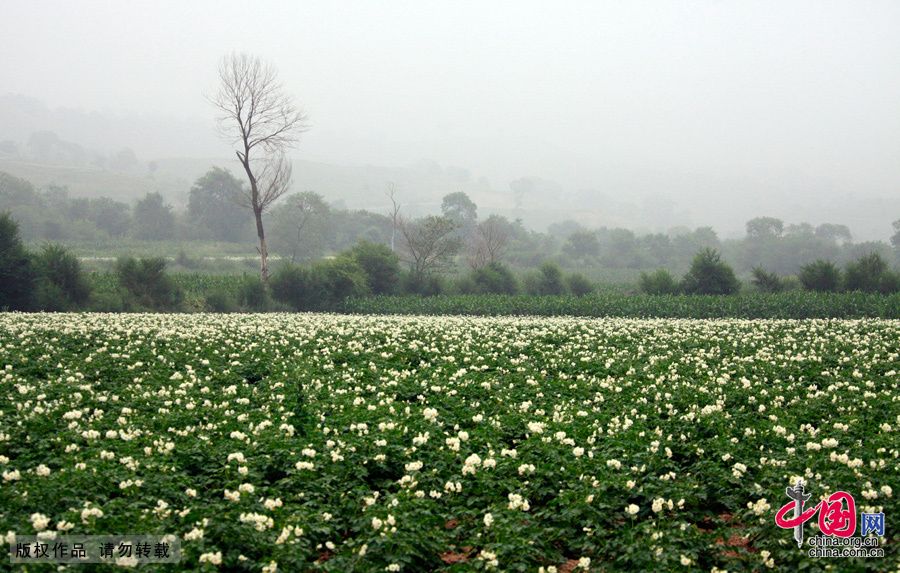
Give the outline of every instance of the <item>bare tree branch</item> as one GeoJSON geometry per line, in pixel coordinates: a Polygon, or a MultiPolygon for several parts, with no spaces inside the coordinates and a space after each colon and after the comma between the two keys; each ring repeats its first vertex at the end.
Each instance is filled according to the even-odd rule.
{"type": "Polygon", "coordinates": [[[417,221],[410,222],[401,219],[400,229],[405,241],[404,258],[415,275],[420,276],[441,270],[453,264],[453,259],[460,247],[460,240],[453,235],[456,225],[447,217],[429,216],[417,221]]]}
{"type": "Polygon", "coordinates": [[[395,253],[395,242],[396,232],[401,222],[400,213],[400,205],[395,198],[395,187],[394,183],[389,183],[388,188],[387,195],[391,201],[392,205],[392,209],[390,214],[392,223],[391,244],[391,251],[395,253]]]}
{"type": "Polygon", "coordinates": [[[253,211],[256,222],[261,262],[260,273],[263,280],[268,281],[268,256],[262,219],[262,214],[290,188],[292,168],[284,153],[297,142],[300,133],[307,129],[306,117],[294,104],[291,98],[284,93],[274,68],[247,54],[232,53],[221,60],[219,67],[219,91],[209,100],[219,112],[217,119],[220,134],[237,146],[235,153],[247,176],[250,186],[240,203],[253,211]]]}
{"type": "Polygon", "coordinates": [[[500,262],[509,240],[509,234],[502,219],[496,216],[492,216],[476,225],[469,247],[469,264],[472,269],[478,269],[491,264],[500,262]]]}

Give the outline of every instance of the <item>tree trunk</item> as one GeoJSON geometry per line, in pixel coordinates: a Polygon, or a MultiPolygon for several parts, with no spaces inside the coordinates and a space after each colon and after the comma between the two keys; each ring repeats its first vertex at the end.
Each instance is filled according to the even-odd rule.
{"type": "Polygon", "coordinates": [[[254,209],[254,213],[259,243],[258,251],[261,258],[260,271],[260,275],[262,282],[267,284],[269,276],[268,269],[268,255],[266,242],[262,219],[262,213],[260,210],[254,209]]]}

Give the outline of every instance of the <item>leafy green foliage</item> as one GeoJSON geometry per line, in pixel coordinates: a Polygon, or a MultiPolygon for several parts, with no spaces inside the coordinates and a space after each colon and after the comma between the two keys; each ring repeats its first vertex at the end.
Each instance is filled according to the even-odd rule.
{"type": "Polygon", "coordinates": [[[161,258],[148,258],[136,259],[132,257],[119,258],[116,264],[116,273],[119,285],[126,291],[129,301],[140,309],[163,310],[170,310],[177,309],[183,298],[183,292],[165,271],[168,262],[161,258]]]}
{"type": "Polygon", "coordinates": [[[641,273],[639,284],[640,289],[643,293],[651,295],[665,295],[676,294],[679,290],[679,286],[674,278],[668,270],[664,269],[659,269],[651,273],[641,273]]]}
{"type": "Polygon", "coordinates": [[[562,272],[558,265],[551,262],[544,262],[536,273],[526,277],[525,284],[526,292],[535,295],[560,295],[566,293],[566,285],[564,281],[562,272]]]}
{"type": "Polygon", "coordinates": [[[722,260],[719,252],[708,248],[697,253],[687,274],[683,277],[681,287],[682,291],[688,294],[721,295],[733,294],[739,290],[740,284],[731,268],[722,260]]]}
{"type": "Polygon", "coordinates": [[[457,287],[462,294],[505,294],[512,295],[517,293],[519,289],[518,281],[510,269],[501,263],[495,262],[471,271],[457,287]]]}
{"type": "Polygon", "coordinates": [[[401,290],[405,293],[429,297],[438,295],[448,291],[445,282],[440,276],[433,274],[424,275],[419,273],[412,272],[408,272],[401,275],[401,290]]]}
{"type": "Polygon", "coordinates": [[[877,252],[873,252],[847,264],[844,275],[844,286],[846,290],[852,291],[891,293],[900,291],[900,278],[889,269],[888,265],[877,252]]]}
{"type": "Polygon", "coordinates": [[[262,311],[267,309],[270,302],[268,292],[264,283],[256,276],[245,275],[241,277],[238,287],[236,299],[241,308],[250,311],[262,311]]]}
{"type": "Polygon", "coordinates": [[[225,289],[217,288],[207,293],[205,297],[205,302],[206,310],[218,313],[225,313],[236,312],[239,308],[238,302],[233,294],[225,289]]]}
{"type": "Polygon", "coordinates": [[[333,308],[349,297],[363,296],[369,293],[365,272],[353,259],[342,257],[331,261],[325,261],[308,267],[286,264],[279,268],[270,280],[272,294],[275,299],[288,305],[296,310],[317,310],[333,308]]]}
{"type": "Polygon", "coordinates": [[[36,304],[39,309],[57,311],[74,310],[83,306],[88,300],[90,296],[90,286],[85,277],[78,259],[64,247],[58,244],[46,244],[34,258],[34,266],[36,274],[38,287],[36,304]]]}
{"type": "Polygon", "coordinates": [[[31,291],[33,287],[34,276],[31,262],[19,236],[17,224],[8,213],[1,213],[0,218],[0,309],[19,310],[24,310],[28,308],[31,302],[31,291]]]}
{"type": "Polygon", "coordinates": [[[831,261],[817,260],[802,267],[798,277],[804,288],[811,291],[822,292],[834,292],[840,289],[841,274],[839,269],[831,261]]]}
{"type": "Polygon", "coordinates": [[[776,274],[765,270],[760,267],[755,267],[752,271],[752,284],[761,292],[773,293],[780,292],[785,289],[784,281],[776,274]]]}
{"type": "Polygon", "coordinates": [[[133,213],[133,226],[132,233],[134,237],[146,240],[162,240],[172,237],[175,227],[175,218],[172,206],[166,203],[160,193],[148,193],[135,205],[133,213]]]}
{"type": "Polygon", "coordinates": [[[249,208],[242,207],[239,203],[244,191],[242,182],[232,175],[230,171],[217,167],[213,167],[196,181],[189,192],[188,207],[188,215],[192,220],[205,228],[215,240],[235,242],[247,238],[253,217],[249,208]]]}
{"type": "Polygon", "coordinates": [[[573,273],[567,277],[567,284],[568,290],[572,295],[580,297],[590,294],[595,290],[594,284],[580,273],[573,273]]]}
{"type": "Polygon", "coordinates": [[[366,283],[370,291],[377,295],[394,293],[399,283],[400,273],[399,258],[386,245],[373,243],[368,241],[361,241],[345,254],[357,263],[366,275],[366,283]]]}

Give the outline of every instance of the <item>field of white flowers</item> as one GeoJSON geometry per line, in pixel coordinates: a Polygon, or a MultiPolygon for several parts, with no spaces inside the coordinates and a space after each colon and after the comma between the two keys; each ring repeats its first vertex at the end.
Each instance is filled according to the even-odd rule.
{"type": "Polygon", "coordinates": [[[896,525],[900,516],[900,321],[792,321],[369,317],[325,315],[94,315],[0,314],[0,533],[12,536],[117,533],[180,535],[184,560],[163,570],[296,571],[378,571],[481,570],[523,571],[762,570],[897,570],[900,553],[896,525]],[[887,523],[884,559],[814,560],[773,519],[794,476],[804,476],[815,499],[842,488],[855,496],[861,511],[884,511],[887,523]]]}

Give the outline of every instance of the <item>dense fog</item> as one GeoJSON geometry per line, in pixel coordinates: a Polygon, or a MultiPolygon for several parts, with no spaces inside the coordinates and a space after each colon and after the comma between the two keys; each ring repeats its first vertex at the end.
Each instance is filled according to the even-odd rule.
{"type": "Polygon", "coordinates": [[[293,153],[295,186],[356,207],[385,208],[383,189],[389,180],[398,184],[407,204],[434,210],[445,192],[463,189],[487,211],[519,217],[537,229],[570,217],[588,226],[624,226],[640,231],[664,231],[675,225],[711,225],[725,237],[742,234],[746,219],[766,214],[794,222],[843,222],[861,239],[886,239],[900,208],[900,119],[895,102],[900,101],[900,6],[893,2],[615,3],[567,2],[552,6],[543,2],[306,2],[302,3],[174,2],[5,2],[0,42],[3,104],[0,108],[1,138],[25,148],[34,131],[50,131],[90,152],[111,154],[128,147],[143,163],[157,161],[163,173],[191,182],[212,163],[233,163],[228,147],[214,134],[213,114],[204,96],[215,89],[217,61],[233,49],[258,55],[276,66],[286,89],[309,115],[311,127],[293,153]],[[517,200],[509,184],[525,177],[539,182],[517,200]]]}

